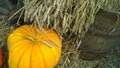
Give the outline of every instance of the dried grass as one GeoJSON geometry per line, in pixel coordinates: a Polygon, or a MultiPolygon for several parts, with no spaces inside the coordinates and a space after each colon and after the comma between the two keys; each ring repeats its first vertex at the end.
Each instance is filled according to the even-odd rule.
{"type": "Polygon", "coordinates": [[[10,33],[16,28],[14,26],[10,26],[7,20],[5,18],[4,20],[4,16],[1,22],[0,20],[0,38],[1,36],[0,41],[0,48],[2,48],[3,52],[3,68],[8,68],[8,53],[7,46],[5,45],[7,45],[6,41],[7,37],[9,34],[10,33]]]}
{"type": "Polygon", "coordinates": [[[81,39],[85,34],[91,25],[94,23],[94,19],[97,12],[101,7],[106,7],[115,11],[119,13],[120,10],[118,8],[120,7],[112,8],[119,5],[120,5],[119,1],[109,0],[96,0],[98,1],[92,0],[48,0],[50,1],[42,0],[24,0],[25,14],[24,19],[25,21],[29,21],[33,22],[33,24],[37,25],[41,30],[43,26],[54,29],[60,36],[63,42],[62,56],[60,61],[58,65],[57,64],[57,68],[78,68],[79,66],[78,62],[80,62],[79,57],[80,52],[77,50],[79,47],[81,43],[81,39]]]}

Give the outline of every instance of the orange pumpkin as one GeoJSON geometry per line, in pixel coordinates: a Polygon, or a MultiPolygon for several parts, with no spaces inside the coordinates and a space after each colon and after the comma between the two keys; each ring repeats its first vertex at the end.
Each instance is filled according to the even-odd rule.
{"type": "Polygon", "coordinates": [[[3,59],[2,50],[0,47],[0,68],[2,68],[3,63],[3,59]]]}
{"type": "Polygon", "coordinates": [[[24,25],[18,28],[9,35],[7,41],[9,53],[9,58],[8,62],[9,64],[9,68],[54,68],[54,67],[57,63],[61,55],[61,48],[62,46],[61,41],[59,37],[56,33],[56,32],[51,29],[44,28],[44,31],[42,31],[42,30],[38,32],[37,30],[36,32],[36,28],[32,25],[24,25]]]}

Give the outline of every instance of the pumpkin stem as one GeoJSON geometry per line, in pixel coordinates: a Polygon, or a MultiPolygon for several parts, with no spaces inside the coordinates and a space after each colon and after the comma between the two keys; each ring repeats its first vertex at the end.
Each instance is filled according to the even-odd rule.
{"type": "Polygon", "coordinates": [[[25,35],[24,38],[29,40],[33,42],[37,41],[35,40],[37,39],[31,36],[25,35]]]}

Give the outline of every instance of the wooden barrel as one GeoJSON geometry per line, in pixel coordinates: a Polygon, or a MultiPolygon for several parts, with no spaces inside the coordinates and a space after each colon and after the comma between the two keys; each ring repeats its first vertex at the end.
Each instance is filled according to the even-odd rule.
{"type": "Polygon", "coordinates": [[[90,29],[88,31],[85,36],[82,40],[81,46],[80,46],[79,50],[81,51],[80,56],[80,58],[89,60],[98,59],[104,57],[109,53],[110,53],[111,49],[116,48],[114,47],[120,46],[120,22],[119,18],[120,19],[118,14],[111,11],[112,10],[106,9],[108,10],[104,9],[100,9],[96,15],[95,20],[93,25],[91,25],[90,29]]]}

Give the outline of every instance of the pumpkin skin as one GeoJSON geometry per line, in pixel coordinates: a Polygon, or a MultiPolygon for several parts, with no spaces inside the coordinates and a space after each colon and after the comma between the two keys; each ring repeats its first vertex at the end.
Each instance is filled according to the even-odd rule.
{"type": "Polygon", "coordinates": [[[38,30],[37,32],[34,26],[32,25],[24,25],[18,28],[9,35],[7,40],[9,55],[8,64],[9,62],[9,68],[54,68],[54,67],[57,63],[58,62],[61,55],[61,48],[62,46],[61,41],[58,35],[51,29],[44,28],[45,33],[41,31],[39,34],[38,30]],[[54,43],[50,41],[50,40],[54,41],[54,43]],[[52,47],[47,45],[50,45],[48,44],[52,45],[52,47]],[[46,41],[48,42],[45,42],[46,41]]]}
{"type": "Polygon", "coordinates": [[[0,68],[2,68],[3,62],[3,58],[2,49],[0,47],[0,68]]]}

